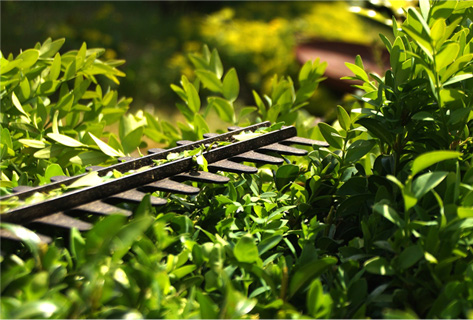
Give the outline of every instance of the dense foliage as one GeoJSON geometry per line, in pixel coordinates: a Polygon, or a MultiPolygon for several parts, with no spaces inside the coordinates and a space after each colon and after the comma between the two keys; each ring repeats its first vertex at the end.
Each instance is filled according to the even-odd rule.
{"type": "Polygon", "coordinates": [[[38,158],[35,151],[60,146],[65,167],[70,174],[82,171],[85,163],[69,164],[86,152],[100,153],[106,163],[136,147],[126,147],[126,137],[137,129],[171,145],[177,138],[198,139],[208,130],[208,117],[212,112],[229,125],[264,120],[296,125],[299,135],[328,141],[330,148],[312,147],[307,158],[287,158],[285,166],[261,166],[257,175],[228,175],[232,180],[224,186],[204,185],[200,194],[192,197],[169,195],[169,204],[155,210],[145,197],[130,221],[119,215],[100,220],[86,235],[75,230],[48,246],[40,245],[36,236],[20,227],[1,225],[24,237],[25,248],[16,251],[2,244],[1,315],[6,318],[63,317],[126,318],[368,318],[464,318],[473,317],[473,180],[471,132],[473,128],[473,43],[471,2],[420,2],[420,9],[407,9],[405,23],[393,25],[393,42],[382,36],[391,57],[391,68],[382,76],[365,73],[361,58],[348,66],[360,83],[360,100],[350,111],[338,106],[336,124],[316,123],[301,109],[320,83],[325,64],[310,61],[299,72],[296,86],[290,77],[273,77],[271,95],[261,95],[254,91],[255,107],[237,108],[234,103],[239,94],[239,81],[235,68],[225,71],[216,50],[190,56],[196,79],[183,76],[179,85],[171,86],[183,102],[176,104],[186,121],[175,128],[146,114],[126,117],[118,107],[122,123],[132,123],[120,140],[103,131],[105,117],[103,95],[98,95],[92,65],[105,65],[119,76],[115,63],[90,58],[93,64],[81,64],[97,51],[81,50],[63,55],[41,57],[42,48],[57,42],[50,41],[3,61],[2,70],[2,131],[13,139],[2,141],[2,186],[6,192],[18,182],[47,183],[47,172],[60,158],[38,158]],[[94,109],[101,132],[89,136],[70,124],[75,110],[81,118],[94,109]],[[74,83],[56,93],[42,90],[43,84],[58,79],[74,83]],[[82,99],[74,100],[82,82],[88,81],[96,90],[84,89],[82,99]],[[67,115],[61,113],[66,95],[72,96],[67,115]],[[108,143],[98,142],[100,137],[108,137],[108,143]],[[26,161],[39,165],[21,166],[26,161]],[[59,62],[59,71],[51,72],[59,62]]]}

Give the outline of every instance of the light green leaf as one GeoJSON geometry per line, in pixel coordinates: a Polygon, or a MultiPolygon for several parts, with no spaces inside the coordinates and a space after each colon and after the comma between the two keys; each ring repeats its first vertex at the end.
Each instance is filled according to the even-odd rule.
{"type": "Polygon", "coordinates": [[[95,142],[102,152],[109,156],[114,157],[120,157],[125,155],[120,151],[118,151],[114,149],[104,142],[98,138],[94,136],[90,131],[89,134],[91,137],[95,142]]]}
{"type": "Polygon", "coordinates": [[[23,108],[19,100],[14,92],[12,92],[12,101],[16,109],[19,111],[29,119],[29,116],[23,108]]]}
{"type": "Polygon", "coordinates": [[[224,97],[232,102],[236,100],[239,94],[240,86],[239,87],[239,82],[236,70],[233,68],[228,71],[223,80],[223,93],[224,97]]]}
{"type": "Polygon", "coordinates": [[[22,144],[28,147],[37,148],[42,149],[40,148],[45,148],[46,145],[45,144],[43,141],[30,139],[19,139],[18,141],[22,144]]]}
{"type": "Polygon", "coordinates": [[[102,152],[98,151],[87,151],[79,154],[75,156],[70,158],[69,161],[72,163],[78,164],[82,166],[97,165],[103,163],[109,159],[107,155],[102,152]]]}
{"type": "Polygon", "coordinates": [[[473,58],[473,54],[467,54],[462,56],[457,59],[441,74],[441,79],[443,83],[453,75],[460,71],[462,71],[465,67],[473,58]]]}
{"type": "Polygon", "coordinates": [[[221,78],[223,74],[223,66],[217,50],[215,49],[213,49],[210,57],[209,66],[218,79],[222,79],[221,78]]]}
{"type": "Polygon", "coordinates": [[[50,72],[49,77],[50,80],[57,80],[58,76],[59,77],[61,69],[61,57],[59,53],[58,52],[55,56],[50,68],[50,72]]]}
{"type": "Polygon", "coordinates": [[[438,171],[434,172],[430,172],[422,175],[415,179],[412,184],[412,191],[417,199],[419,199],[442,182],[448,173],[446,172],[441,172],[438,171]]]}
{"type": "Polygon", "coordinates": [[[345,65],[354,73],[356,77],[363,81],[368,82],[369,82],[369,79],[367,73],[361,68],[355,64],[345,62],[345,65]]]}
{"type": "Polygon", "coordinates": [[[213,72],[206,70],[196,70],[195,72],[205,87],[214,92],[223,93],[223,86],[221,82],[214,72],[213,74],[213,72]]]}
{"type": "Polygon", "coordinates": [[[471,73],[468,74],[463,74],[455,76],[451,78],[446,82],[443,85],[443,86],[447,86],[467,79],[473,78],[473,74],[471,73]]]}
{"type": "Polygon", "coordinates": [[[436,56],[435,63],[436,61],[436,71],[438,72],[451,63],[455,60],[459,52],[460,48],[459,44],[457,43],[448,43],[444,45],[443,45],[440,51],[436,56]]]}
{"type": "Polygon", "coordinates": [[[91,171],[74,182],[66,187],[68,190],[73,189],[87,187],[98,185],[104,181],[101,177],[98,176],[98,172],[96,171],[91,171]]]}
{"type": "Polygon", "coordinates": [[[181,82],[185,91],[187,95],[187,101],[186,99],[187,104],[193,113],[198,113],[200,109],[201,105],[201,101],[197,90],[194,86],[194,85],[189,82],[185,76],[183,76],[181,82]]]}
{"type": "Polygon", "coordinates": [[[85,147],[85,145],[77,140],[65,135],[57,133],[48,133],[47,136],[51,139],[65,146],[72,147],[85,147]]]}
{"type": "Polygon", "coordinates": [[[343,129],[347,131],[350,130],[351,122],[350,116],[349,116],[347,112],[342,106],[338,105],[337,108],[337,117],[338,121],[343,129]]]}
{"type": "Polygon", "coordinates": [[[39,51],[35,49],[29,49],[24,51],[17,56],[16,60],[22,60],[22,62],[16,67],[25,69],[29,68],[34,65],[37,61],[39,57],[39,51]]]}
{"type": "Polygon", "coordinates": [[[48,38],[42,45],[40,49],[39,50],[39,55],[40,59],[49,58],[55,55],[59,50],[65,42],[65,38],[62,38],[51,42],[51,38],[48,38]]]}
{"type": "Polygon", "coordinates": [[[453,151],[431,151],[433,152],[428,152],[421,155],[414,159],[413,164],[411,169],[412,173],[411,173],[413,177],[418,173],[427,168],[439,162],[446,160],[452,159],[456,159],[462,155],[462,153],[453,151]]]}
{"type": "Polygon", "coordinates": [[[214,107],[218,114],[221,119],[226,122],[233,123],[234,121],[234,108],[232,104],[226,100],[222,98],[218,97],[209,97],[209,106],[214,107]]]}
{"type": "Polygon", "coordinates": [[[253,263],[257,261],[259,257],[258,249],[252,236],[250,235],[245,235],[238,240],[233,250],[236,259],[241,262],[249,263],[253,263]]]}

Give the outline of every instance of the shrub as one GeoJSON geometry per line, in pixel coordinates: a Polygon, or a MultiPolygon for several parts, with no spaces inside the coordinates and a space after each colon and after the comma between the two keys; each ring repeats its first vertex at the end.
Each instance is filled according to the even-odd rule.
{"type": "Polygon", "coordinates": [[[298,125],[299,134],[324,137],[330,148],[314,147],[306,158],[285,158],[287,163],[277,168],[262,166],[257,175],[228,175],[232,180],[224,186],[206,185],[197,197],[172,196],[164,208],[152,209],[147,196],[135,210],[135,216],[127,223],[122,216],[112,216],[100,221],[84,236],[72,230],[67,250],[59,237],[51,246],[40,246],[35,236],[22,228],[9,225],[3,226],[23,236],[33,255],[15,251],[7,256],[2,247],[2,318],[56,317],[217,318],[366,318],[468,318],[473,313],[473,201],[471,157],[471,50],[472,36],[466,30],[471,27],[472,8],[461,2],[435,2],[430,5],[422,0],[420,10],[408,9],[406,22],[394,27],[395,39],[392,43],[384,40],[391,54],[391,68],[383,77],[365,74],[361,59],[348,66],[362,82],[360,102],[349,112],[338,106],[338,124],[321,123],[315,128],[304,122],[300,104],[314,92],[324,64],[309,63],[300,70],[297,91],[290,78],[275,78],[271,95],[263,98],[254,93],[256,107],[235,112],[233,103],[238,93],[236,71],[232,68],[225,73],[216,52],[205,49],[202,55],[192,56],[198,79],[192,83],[184,76],[180,85],[172,87],[184,103],[178,106],[187,121],[173,134],[198,138],[205,130],[207,113],[212,110],[229,124],[246,121],[242,114],[257,113],[257,119],[283,120],[298,125]],[[447,62],[441,57],[455,48],[456,59],[447,62]],[[209,93],[207,101],[200,98],[209,93]]]}

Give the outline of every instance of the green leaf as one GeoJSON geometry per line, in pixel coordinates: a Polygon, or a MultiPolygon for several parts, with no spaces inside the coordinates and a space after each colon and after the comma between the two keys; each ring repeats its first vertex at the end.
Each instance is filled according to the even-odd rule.
{"type": "Polygon", "coordinates": [[[74,182],[66,187],[68,190],[86,187],[94,186],[102,183],[103,179],[102,178],[98,176],[98,172],[96,171],[91,171],[74,182]]]}
{"type": "Polygon", "coordinates": [[[82,165],[80,166],[98,165],[103,163],[109,159],[109,156],[99,151],[87,151],[79,154],[75,156],[70,158],[69,161],[72,163],[82,165]]]}
{"type": "Polygon", "coordinates": [[[376,144],[377,143],[373,140],[357,140],[351,144],[348,148],[346,153],[345,160],[349,162],[356,162],[369,152],[376,144]]]}
{"type": "Polygon", "coordinates": [[[337,264],[337,259],[334,257],[326,257],[314,260],[310,262],[305,264],[296,270],[291,277],[289,287],[289,298],[293,296],[297,292],[301,289],[301,287],[310,281],[319,276],[332,265],[337,264]]]}
{"type": "Polygon", "coordinates": [[[413,245],[408,247],[399,255],[398,260],[398,264],[397,264],[401,270],[404,270],[409,268],[419,261],[423,256],[424,258],[424,252],[421,246],[417,245],[413,245]]]}
{"type": "Polygon", "coordinates": [[[384,275],[392,275],[395,273],[393,268],[391,267],[386,259],[378,256],[368,260],[364,263],[364,267],[366,271],[373,274],[384,275]]]}
{"type": "Polygon", "coordinates": [[[337,118],[340,125],[343,129],[347,131],[350,130],[351,122],[351,121],[350,117],[345,109],[339,105],[337,107],[337,118]]]}
{"type": "Polygon", "coordinates": [[[441,75],[441,81],[444,82],[452,76],[458,72],[463,70],[473,58],[473,54],[466,54],[456,59],[441,75]]]}
{"type": "Polygon", "coordinates": [[[223,74],[223,66],[217,50],[215,49],[213,49],[210,57],[209,66],[218,79],[222,79],[221,78],[223,74]]]}
{"type": "Polygon", "coordinates": [[[360,67],[355,64],[345,62],[345,64],[354,74],[357,78],[365,82],[369,82],[369,79],[367,73],[360,67]]]}
{"type": "Polygon", "coordinates": [[[114,157],[120,157],[125,155],[120,151],[114,149],[104,142],[98,138],[94,136],[91,132],[88,132],[91,137],[95,142],[102,152],[109,156],[114,157]]]}
{"type": "Polygon", "coordinates": [[[48,38],[42,45],[40,49],[39,50],[39,57],[42,59],[49,58],[53,56],[58,52],[65,42],[65,38],[62,38],[51,42],[51,38],[48,38]]]}
{"type": "Polygon", "coordinates": [[[276,234],[265,239],[258,244],[258,247],[259,255],[261,255],[263,254],[277,245],[282,239],[283,238],[282,235],[276,234]]]}
{"type": "Polygon", "coordinates": [[[241,262],[249,263],[253,263],[257,261],[259,257],[258,249],[252,236],[250,235],[245,235],[238,240],[233,250],[234,255],[237,260],[241,262]]]}
{"type": "Polygon", "coordinates": [[[49,165],[48,166],[45,171],[45,175],[44,173],[45,178],[50,179],[51,177],[58,176],[63,176],[65,175],[60,165],[54,163],[49,165]]]}
{"type": "Polygon", "coordinates": [[[436,56],[435,61],[436,65],[435,66],[437,72],[438,72],[448,65],[452,63],[456,58],[458,54],[460,49],[460,45],[457,43],[447,43],[442,46],[442,47],[440,51],[436,56]]]}
{"type": "Polygon", "coordinates": [[[45,144],[43,141],[30,139],[19,139],[18,141],[22,144],[28,147],[36,148],[41,149],[41,148],[45,148],[46,145],[45,144]]]}
{"type": "Polygon", "coordinates": [[[226,122],[233,123],[234,121],[234,108],[232,104],[226,100],[222,98],[218,97],[210,97],[208,98],[209,102],[209,106],[214,107],[217,112],[217,113],[222,120],[226,122]]]}
{"type": "Polygon", "coordinates": [[[187,95],[187,100],[184,100],[188,103],[187,104],[193,113],[198,113],[200,109],[201,105],[201,101],[198,92],[194,86],[194,85],[189,82],[185,76],[183,76],[181,81],[184,89],[187,95]]]}
{"type": "Polygon", "coordinates": [[[205,87],[214,92],[223,93],[223,86],[221,82],[214,72],[213,74],[213,72],[206,70],[196,70],[195,72],[205,87]]]}
{"type": "Polygon", "coordinates": [[[411,170],[411,175],[414,176],[418,173],[427,168],[439,162],[446,160],[452,159],[456,159],[462,155],[462,153],[453,151],[432,151],[423,154],[414,159],[411,170]]]}
{"type": "Polygon", "coordinates": [[[276,188],[280,191],[286,186],[296,180],[299,175],[300,170],[298,166],[296,165],[289,164],[287,165],[283,165],[278,168],[276,172],[275,178],[276,188]]]}
{"type": "MultiPolygon", "coordinates": [[[[134,151],[139,146],[141,142],[144,129],[144,127],[140,126],[126,135],[126,137],[122,140],[122,144],[124,152],[124,153],[128,154],[134,151]]],[[[121,151],[117,150],[118,154],[119,153],[121,151]]]]}
{"type": "Polygon", "coordinates": [[[469,73],[467,74],[463,74],[455,76],[451,78],[443,84],[443,86],[447,86],[467,79],[473,78],[473,73],[469,73]]]}
{"type": "Polygon", "coordinates": [[[24,51],[17,56],[16,60],[22,60],[22,62],[16,67],[25,69],[29,68],[34,65],[37,61],[39,57],[39,51],[35,49],[29,49],[24,51]]]}
{"type": "Polygon", "coordinates": [[[379,203],[374,205],[373,210],[378,213],[382,215],[382,216],[396,225],[401,228],[403,228],[405,224],[404,220],[402,219],[394,209],[390,207],[386,204],[379,203]]]}
{"type": "Polygon", "coordinates": [[[12,92],[12,100],[13,104],[18,111],[19,111],[29,119],[29,116],[23,108],[19,100],[14,92],[12,92]]]}
{"type": "Polygon", "coordinates": [[[47,136],[51,139],[65,146],[72,147],[84,147],[87,146],[77,140],[65,135],[57,133],[48,133],[47,136]]]}
{"type": "Polygon", "coordinates": [[[342,149],[343,147],[343,137],[342,139],[339,133],[336,129],[325,123],[322,122],[318,124],[319,129],[327,143],[332,147],[338,149],[342,149]]]}
{"type": "Polygon", "coordinates": [[[394,139],[392,133],[387,130],[385,126],[384,126],[377,120],[370,118],[362,118],[357,121],[357,123],[361,125],[367,129],[371,135],[379,139],[383,142],[391,146],[393,142],[394,139]]]}
{"type": "Polygon", "coordinates": [[[209,296],[204,294],[199,290],[197,290],[196,293],[196,300],[198,301],[200,314],[202,319],[217,319],[218,317],[218,309],[217,304],[215,304],[209,296]]]}
{"type": "Polygon", "coordinates": [[[240,86],[239,87],[239,82],[236,70],[233,68],[228,71],[223,80],[223,94],[226,99],[231,101],[232,102],[236,100],[239,94],[240,86]]]}
{"type": "Polygon", "coordinates": [[[430,172],[422,175],[415,179],[412,184],[412,190],[416,198],[419,199],[442,182],[446,176],[447,176],[448,172],[441,172],[435,171],[437,172],[430,172]]]}
{"type": "Polygon", "coordinates": [[[0,223],[0,227],[5,229],[9,231],[21,240],[25,244],[35,257],[37,259],[39,259],[39,254],[40,250],[41,240],[36,233],[22,226],[14,224],[6,223],[2,222],[4,223],[0,223]]]}

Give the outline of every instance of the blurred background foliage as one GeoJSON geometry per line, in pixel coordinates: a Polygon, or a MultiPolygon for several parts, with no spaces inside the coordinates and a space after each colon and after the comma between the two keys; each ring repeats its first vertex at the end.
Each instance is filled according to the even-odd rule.
{"type": "MultiPolygon", "coordinates": [[[[68,1],[60,2],[36,1],[1,1],[1,47],[4,55],[17,54],[21,48],[30,48],[36,43],[50,37],[54,39],[67,38],[63,50],[77,49],[85,40],[89,47],[100,47],[107,48],[104,58],[126,59],[127,63],[121,68],[127,75],[120,85],[120,94],[134,98],[132,109],[143,109],[153,114],[169,117],[174,114],[176,97],[169,85],[178,82],[181,74],[194,78],[187,55],[192,52],[200,51],[204,43],[218,49],[225,67],[235,67],[238,71],[241,83],[241,105],[253,105],[251,89],[264,92],[269,89],[270,79],[274,74],[295,76],[300,66],[295,56],[295,49],[297,45],[315,38],[348,42],[372,46],[379,40],[378,33],[386,31],[387,25],[362,16],[373,16],[374,11],[379,21],[388,18],[400,7],[406,5],[406,1],[367,1],[266,2],[188,2],[184,1],[162,2],[149,1],[97,2],[68,1]]],[[[322,84],[307,110],[316,116],[324,117],[346,98],[343,92],[335,91],[322,84]]]]}

